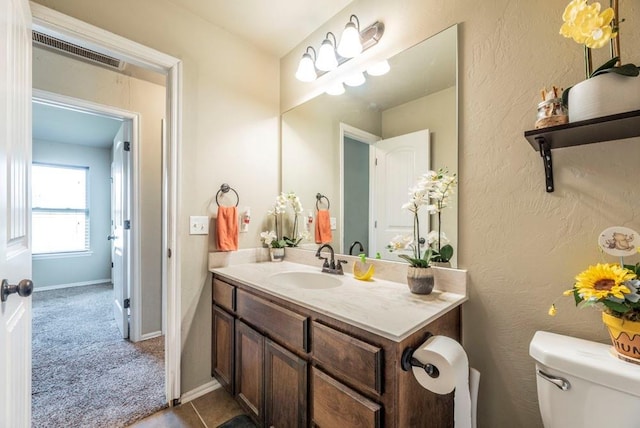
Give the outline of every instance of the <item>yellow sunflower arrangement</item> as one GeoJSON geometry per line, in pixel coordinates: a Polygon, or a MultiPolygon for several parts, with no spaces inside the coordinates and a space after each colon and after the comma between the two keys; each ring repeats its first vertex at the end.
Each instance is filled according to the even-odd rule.
{"type": "MultiPolygon", "coordinates": [[[[633,321],[640,321],[640,281],[638,277],[640,270],[640,263],[635,265],[599,264],[592,266],[575,277],[576,281],[573,288],[565,291],[564,296],[573,295],[577,307],[595,306],[600,308],[612,316],[633,321]]],[[[558,312],[554,303],[548,313],[553,316],[558,312]]]]}

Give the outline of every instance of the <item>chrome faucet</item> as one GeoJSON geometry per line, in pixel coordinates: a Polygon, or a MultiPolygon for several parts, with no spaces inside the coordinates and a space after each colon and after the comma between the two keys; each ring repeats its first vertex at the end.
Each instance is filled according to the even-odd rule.
{"type": "Polygon", "coordinates": [[[359,247],[359,253],[364,253],[365,251],[363,245],[360,241],[354,241],[351,245],[349,249],[349,255],[353,255],[353,250],[356,245],[360,246],[359,247]]]}
{"type": "Polygon", "coordinates": [[[320,247],[319,247],[316,253],[316,257],[320,259],[324,260],[322,268],[322,272],[334,274],[343,275],[343,270],[342,265],[348,262],[345,260],[335,260],[335,253],[333,248],[328,244],[324,244],[320,247]],[[327,247],[330,251],[330,260],[326,257],[322,257],[321,251],[327,247]]]}

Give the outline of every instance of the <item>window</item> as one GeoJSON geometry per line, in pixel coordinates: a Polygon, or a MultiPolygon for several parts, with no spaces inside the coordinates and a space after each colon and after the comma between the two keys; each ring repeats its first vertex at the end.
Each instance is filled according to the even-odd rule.
{"type": "Polygon", "coordinates": [[[32,242],[34,254],[45,254],[89,251],[90,247],[89,240],[89,213],[88,182],[89,168],[34,163],[32,170],[32,242]]]}

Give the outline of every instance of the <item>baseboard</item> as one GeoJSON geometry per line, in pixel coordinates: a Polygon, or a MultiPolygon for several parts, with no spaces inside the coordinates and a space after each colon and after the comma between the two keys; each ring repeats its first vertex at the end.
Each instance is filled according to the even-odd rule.
{"type": "Polygon", "coordinates": [[[153,332],[141,335],[139,341],[142,341],[162,336],[162,332],[160,331],[155,331],[157,332],[153,332]]]}
{"type": "Polygon", "coordinates": [[[109,277],[108,279],[104,279],[80,282],[63,284],[46,286],[38,287],[39,286],[34,287],[33,292],[47,291],[60,289],[67,288],[85,286],[101,284],[107,283],[111,283],[111,279],[109,277]]]}
{"type": "Polygon", "coordinates": [[[215,379],[211,381],[181,395],[181,403],[183,404],[193,400],[215,390],[219,389],[222,385],[215,379]]]}

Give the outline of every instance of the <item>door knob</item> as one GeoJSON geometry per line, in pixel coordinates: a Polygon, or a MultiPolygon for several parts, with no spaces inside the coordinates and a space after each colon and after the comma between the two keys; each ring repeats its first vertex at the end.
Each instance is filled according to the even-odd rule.
{"type": "Polygon", "coordinates": [[[117,238],[116,235],[110,235],[106,238],[109,240],[115,240],[117,238]]]}
{"type": "Polygon", "coordinates": [[[6,301],[9,295],[17,292],[20,296],[25,297],[30,296],[33,290],[33,281],[26,279],[21,280],[17,285],[10,285],[6,279],[3,279],[1,286],[1,301],[4,302],[6,301]]]}

